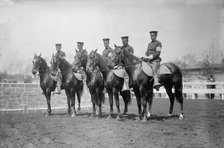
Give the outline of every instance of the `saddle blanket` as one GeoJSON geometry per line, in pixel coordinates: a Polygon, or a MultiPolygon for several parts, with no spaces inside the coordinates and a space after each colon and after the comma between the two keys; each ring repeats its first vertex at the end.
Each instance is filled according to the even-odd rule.
{"type": "MultiPolygon", "coordinates": [[[[145,62],[142,62],[142,68],[144,73],[149,76],[153,76],[153,70],[151,66],[145,62]]],[[[158,71],[158,75],[169,74],[171,74],[171,72],[167,66],[163,64],[159,67],[158,71]]]]}
{"type": "Polygon", "coordinates": [[[142,69],[145,74],[151,77],[153,76],[153,70],[151,66],[145,62],[142,62],[142,69]]]}
{"type": "Polygon", "coordinates": [[[115,75],[121,78],[124,78],[125,76],[125,70],[122,68],[118,69],[114,69],[112,70],[115,75]]]}
{"type": "Polygon", "coordinates": [[[171,74],[171,72],[166,65],[161,65],[158,70],[158,74],[160,75],[167,74],[171,74]]]}
{"type": "Polygon", "coordinates": [[[73,73],[78,80],[83,81],[84,78],[85,80],[85,74],[77,73],[73,73]]]}

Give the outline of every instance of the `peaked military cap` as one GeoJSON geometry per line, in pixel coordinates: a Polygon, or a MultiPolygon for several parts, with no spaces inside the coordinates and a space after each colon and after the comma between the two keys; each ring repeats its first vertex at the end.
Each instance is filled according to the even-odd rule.
{"type": "Polygon", "coordinates": [[[77,44],[79,44],[83,45],[85,43],[83,42],[79,42],[78,40],[77,44]]]}
{"type": "Polygon", "coordinates": [[[123,40],[128,40],[129,37],[128,36],[124,36],[120,38],[123,40]]]}
{"type": "Polygon", "coordinates": [[[57,43],[56,42],[55,46],[61,46],[61,44],[57,43]]]}
{"type": "Polygon", "coordinates": [[[104,38],[103,41],[109,41],[111,39],[107,38],[104,38]]]}
{"type": "Polygon", "coordinates": [[[157,31],[151,31],[148,33],[153,34],[157,34],[159,32],[157,31]]]}

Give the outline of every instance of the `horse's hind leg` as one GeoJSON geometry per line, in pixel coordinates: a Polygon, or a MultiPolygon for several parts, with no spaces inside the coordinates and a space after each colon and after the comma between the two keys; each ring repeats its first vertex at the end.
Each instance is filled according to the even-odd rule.
{"type": "Polygon", "coordinates": [[[182,84],[176,84],[174,85],[175,91],[175,95],[176,99],[180,104],[180,113],[179,118],[183,118],[184,117],[183,114],[183,99],[182,88],[182,84]]]}
{"type": "Polygon", "coordinates": [[[120,118],[121,113],[120,115],[120,110],[119,97],[119,93],[118,92],[114,87],[113,92],[115,98],[117,110],[117,119],[121,119],[120,118]]]}
{"type": "Polygon", "coordinates": [[[72,117],[76,116],[75,103],[75,93],[73,94],[71,94],[71,105],[72,113],[71,117],[72,117]]]}
{"type": "Polygon", "coordinates": [[[107,89],[107,91],[108,93],[110,106],[110,113],[108,117],[108,119],[112,118],[113,110],[113,94],[111,90],[108,91],[107,89]]]}
{"type": "Polygon", "coordinates": [[[69,90],[65,90],[65,91],[67,98],[68,111],[68,115],[71,114],[71,108],[70,99],[71,97],[68,91],[69,90]]]}
{"type": "Polygon", "coordinates": [[[146,122],[147,120],[146,114],[147,110],[147,104],[146,95],[145,88],[142,86],[140,86],[141,100],[141,102],[143,107],[143,111],[142,115],[143,117],[142,122],[146,122]]]}
{"type": "Polygon", "coordinates": [[[148,110],[147,117],[151,117],[151,111],[153,99],[153,88],[149,88],[151,89],[147,92],[148,101],[147,99],[148,103],[148,110]]]}
{"type": "Polygon", "coordinates": [[[169,114],[167,115],[168,117],[172,116],[173,110],[174,100],[174,98],[175,100],[174,95],[172,91],[172,85],[164,85],[165,88],[170,100],[170,103],[169,114]]]}
{"type": "Polygon", "coordinates": [[[138,109],[139,118],[137,119],[141,119],[142,114],[141,101],[141,97],[140,93],[139,88],[134,88],[134,91],[136,98],[138,109]]]}

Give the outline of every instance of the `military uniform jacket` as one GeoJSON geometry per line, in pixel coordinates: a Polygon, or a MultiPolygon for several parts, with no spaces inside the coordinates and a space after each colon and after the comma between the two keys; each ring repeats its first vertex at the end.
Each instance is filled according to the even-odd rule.
{"type": "Polygon", "coordinates": [[[108,57],[109,54],[113,52],[113,49],[110,47],[106,48],[105,48],[103,52],[103,56],[106,57],[108,57]]]}
{"type": "Polygon", "coordinates": [[[160,47],[160,49],[162,48],[162,46],[161,42],[160,42],[157,40],[150,42],[148,45],[147,51],[146,51],[145,55],[148,56],[152,55],[153,57],[153,61],[158,60],[160,63],[161,59],[160,56],[161,50],[159,50],[158,50],[155,48],[160,47]]]}
{"type": "Polygon", "coordinates": [[[129,45],[125,46],[127,47],[123,46],[122,45],[122,49],[126,50],[127,51],[132,54],[134,53],[134,51],[133,47],[132,47],[129,45]]]}
{"type": "Polygon", "coordinates": [[[60,51],[56,53],[56,56],[59,56],[63,58],[67,56],[66,55],[65,52],[61,51],[60,51]]]}

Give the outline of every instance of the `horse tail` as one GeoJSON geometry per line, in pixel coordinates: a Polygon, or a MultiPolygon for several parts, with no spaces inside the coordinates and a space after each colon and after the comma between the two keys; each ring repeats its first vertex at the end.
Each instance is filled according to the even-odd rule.
{"type": "Polygon", "coordinates": [[[131,91],[129,90],[123,90],[125,91],[121,91],[121,95],[125,103],[128,103],[126,104],[130,105],[132,100],[131,95],[131,91]]]}
{"type": "Polygon", "coordinates": [[[182,104],[183,102],[183,85],[181,81],[178,85],[178,83],[174,85],[175,95],[175,97],[177,101],[178,102],[182,104]]]}

